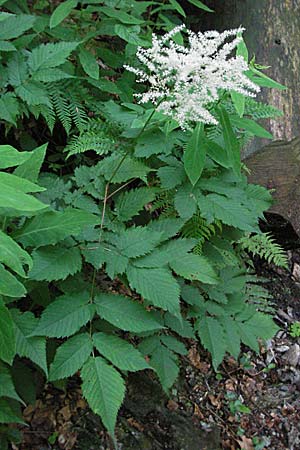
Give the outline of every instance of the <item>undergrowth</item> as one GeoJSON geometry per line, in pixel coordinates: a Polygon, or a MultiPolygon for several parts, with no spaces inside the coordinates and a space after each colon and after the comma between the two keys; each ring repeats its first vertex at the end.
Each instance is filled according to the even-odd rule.
{"type": "MultiPolygon", "coordinates": [[[[238,359],[241,343],[259,352],[259,339],[270,339],[277,329],[269,314],[268,297],[251,272],[248,253],[252,253],[282,266],[286,266],[286,257],[269,235],[260,233],[258,222],[272,202],[271,194],[263,187],[249,184],[240,157],[241,145],[252,136],[272,137],[256,120],[279,115],[278,110],[237,93],[222,91],[218,101],[209,106],[218,124],[196,124],[189,130],[180,130],[178,123],[149,104],[137,104],[134,94],[148,88],[136,83],[134,74],[123,69],[124,63],[134,65],[137,46],[151,48],[152,32],[163,34],[185,21],[185,14],[179,2],[173,0],[161,2],[68,0],[55,7],[48,1],[1,1],[0,25],[0,118],[2,142],[0,149],[0,360],[0,423],[23,423],[21,409],[27,401],[15,380],[16,368],[31,369],[46,381],[55,383],[80,371],[83,395],[113,437],[118,411],[124,399],[126,374],[130,371],[153,370],[167,393],[178,376],[180,356],[186,353],[186,338],[197,339],[210,353],[215,371],[227,353],[238,359]]],[[[247,75],[256,85],[284,88],[270,79],[250,60],[247,75]]],[[[248,61],[245,43],[241,41],[236,51],[248,61]]],[[[173,36],[177,44],[185,43],[184,31],[173,36]]],[[[201,1],[189,2],[209,11],[201,1]]],[[[1,449],[8,448],[3,436],[1,449]]]]}

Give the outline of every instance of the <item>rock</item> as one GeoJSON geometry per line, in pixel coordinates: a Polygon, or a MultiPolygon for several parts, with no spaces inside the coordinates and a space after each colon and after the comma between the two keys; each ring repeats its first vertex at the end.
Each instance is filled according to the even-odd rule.
{"type": "Polygon", "coordinates": [[[195,425],[192,417],[185,412],[178,409],[174,410],[168,409],[168,398],[158,383],[147,375],[142,373],[130,374],[126,398],[124,404],[124,412],[131,415],[127,421],[122,420],[122,430],[118,430],[118,440],[121,450],[159,450],[163,448],[170,450],[218,450],[221,448],[220,439],[220,432],[218,428],[213,427],[209,430],[203,430],[200,425],[195,425]]]}
{"type": "Polygon", "coordinates": [[[289,350],[285,353],[284,358],[289,365],[295,367],[300,363],[300,347],[296,342],[295,344],[291,346],[289,350]]]}

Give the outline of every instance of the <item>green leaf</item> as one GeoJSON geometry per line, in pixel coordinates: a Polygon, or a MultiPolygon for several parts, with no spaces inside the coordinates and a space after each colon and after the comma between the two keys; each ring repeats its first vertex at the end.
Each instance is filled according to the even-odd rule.
{"type": "Polygon", "coordinates": [[[32,266],[32,260],[29,254],[24,250],[10,237],[4,233],[0,229],[0,261],[8,267],[16,272],[19,276],[25,277],[26,275],[23,266],[26,265],[30,269],[32,266]]]}
{"type": "Polygon", "coordinates": [[[31,154],[30,152],[20,152],[13,147],[9,145],[0,145],[0,169],[4,169],[22,164],[30,158],[31,154]]]}
{"type": "Polygon", "coordinates": [[[209,262],[205,257],[195,254],[189,253],[173,260],[170,263],[171,268],[179,275],[189,280],[197,280],[209,284],[216,284],[218,281],[217,275],[209,262]]]}
{"type": "Polygon", "coordinates": [[[146,205],[154,200],[157,190],[153,188],[145,187],[135,189],[125,192],[118,196],[115,202],[115,211],[120,221],[127,221],[140,212],[146,205]]]}
{"type": "Polygon", "coordinates": [[[96,59],[94,55],[85,49],[84,48],[80,48],[79,55],[79,59],[83,69],[87,75],[94,79],[98,80],[99,78],[99,66],[96,59]]]}
{"type": "Polygon", "coordinates": [[[204,347],[211,353],[213,366],[216,371],[219,365],[222,361],[225,355],[226,349],[226,341],[223,328],[217,319],[210,317],[205,316],[200,320],[196,324],[198,334],[204,347]]]}
{"type": "Polygon", "coordinates": [[[258,70],[254,67],[252,65],[250,73],[251,74],[250,79],[255,83],[260,86],[265,87],[282,90],[286,90],[288,88],[287,87],[275,81],[266,75],[262,72],[258,70]]]}
{"type": "Polygon", "coordinates": [[[211,194],[203,196],[199,195],[197,199],[200,210],[203,217],[210,221],[214,218],[220,220],[227,225],[235,227],[245,231],[254,232],[258,230],[257,223],[258,219],[256,213],[251,212],[243,205],[236,200],[228,198],[224,196],[216,194],[211,194]]]}
{"type": "Polygon", "coordinates": [[[183,165],[180,165],[180,167],[176,166],[168,165],[170,166],[164,166],[159,168],[157,172],[158,177],[159,176],[161,183],[161,187],[164,189],[172,189],[177,186],[181,184],[185,181],[186,177],[186,174],[183,165]]]}
{"type": "Polygon", "coordinates": [[[29,312],[29,311],[22,314],[17,310],[12,310],[12,316],[14,323],[15,328],[16,344],[16,352],[20,357],[24,357],[28,358],[40,367],[41,367],[47,376],[48,373],[46,355],[46,340],[44,337],[30,336],[34,331],[39,323],[39,319],[35,317],[33,313],[29,312]]]}
{"type": "Polygon", "coordinates": [[[95,299],[96,309],[100,317],[119,328],[126,331],[137,332],[137,333],[142,332],[162,329],[164,327],[158,322],[152,312],[146,310],[142,305],[135,301],[134,301],[127,297],[119,295],[101,293],[96,295],[95,299]]]}
{"type": "Polygon", "coordinates": [[[34,183],[38,182],[38,178],[40,170],[45,158],[47,146],[48,144],[46,143],[35,149],[32,152],[28,153],[29,157],[14,170],[14,174],[24,179],[30,180],[34,183]]]}
{"type": "Polygon", "coordinates": [[[151,359],[150,364],[155,370],[158,376],[163,388],[167,392],[171,388],[179,374],[179,368],[176,355],[167,348],[161,345],[156,349],[154,354],[151,359]]]}
{"type": "Polygon", "coordinates": [[[10,188],[14,188],[17,191],[24,193],[40,192],[45,190],[46,189],[42,187],[35,184],[28,180],[12,174],[4,172],[0,172],[0,184],[4,184],[10,188]]]}
{"type": "Polygon", "coordinates": [[[145,369],[150,368],[144,358],[141,354],[135,347],[124,340],[114,335],[103,333],[95,333],[93,336],[93,340],[96,347],[100,354],[121,370],[133,371],[137,371],[145,369]]]}
{"type": "Polygon", "coordinates": [[[241,166],[240,150],[239,143],[236,137],[232,128],[228,114],[224,108],[219,107],[218,112],[219,110],[220,125],[221,123],[224,138],[225,146],[230,164],[237,176],[240,176],[241,166]]]}
{"type": "Polygon", "coordinates": [[[0,36],[0,40],[6,40],[13,39],[21,35],[26,31],[32,27],[36,19],[34,16],[22,14],[16,15],[11,15],[1,22],[0,36]]]}
{"type": "Polygon", "coordinates": [[[240,353],[240,337],[239,330],[236,323],[232,318],[231,316],[221,316],[223,317],[218,317],[218,320],[222,326],[224,330],[226,342],[226,348],[227,352],[231,354],[235,359],[237,359],[240,353]]]}
{"type": "Polygon", "coordinates": [[[79,248],[75,247],[71,248],[67,248],[62,246],[55,247],[51,246],[47,246],[35,250],[32,254],[33,262],[33,266],[28,275],[30,279],[39,281],[44,280],[48,281],[59,280],[64,280],[67,276],[72,275],[81,270],[82,261],[81,260],[81,254],[79,248]]]}
{"type": "MultiPolygon", "coordinates": [[[[122,183],[134,178],[138,178],[142,180],[146,181],[147,174],[153,170],[142,162],[127,155],[124,161],[115,174],[112,180],[113,183],[122,183]]],[[[123,156],[115,152],[112,155],[105,158],[101,161],[100,174],[103,174],[106,180],[108,181],[119,165],[123,156]]]]}
{"type": "Polygon", "coordinates": [[[125,387],[124,382],[120,374],[112,367],[105,362],[105,360],[100,357],[95,358],[90,358],[85,364],[81,372],[81,377],[83,381],[82,386],[83,395],[87,400],[92,410],[101,417],[103,423],[111,435],[113,435],[118,412],[124,398],[125,392],[125,387]]]}
{"type": "Polygon", "coordinates": [[[134,153],[136,157],[143,158],[148,158],[154,154],[165,153],[169,154],[171,151],[173,146],[173,142],[170,138],[168,139],[162,131],[158,129],[152,129],[144,132],[142,134],[137,140],[137,144],[136,144],[134,153]]]}
{"type": "MultiPolygon", "coordinates": [[[[266,314],[255,312],[248,320],[244,321],[237,321],[237,325],[239,330],[241,340],[252,349],[257,352],[259,352],[259,348],[257,338],[267,340],[271,338],[275,335],[278,330],[278,328],[271,317],[266,314]]],[[[240,318],[237,316],[237,320],[240,318]]]]}
{"type": "Polygon", "coordinates": [[[15,92],[18,97],[19,97],[30,106],[40,105],[44,105],[49,107],[51,106],[51,102],[47,92],[41,83],[33,81],[28,81],[27,83],[16,87],[15,92]]]}
{"type": "Polygon", "coordinates": [[[17,50],[13,44],[7,41],[0,41],[0,51],[6,52],[15,51],[17,50]]]}
{"type": "Polygon", "coordinates": [[[114,31],[116,35],[130,44],[137,46],[143,46],[147,45],[147,41],[141,39],[138,35],[140,31],[140,27],[138,25],[128,26],[121,24],[116,24],[114,28],[114,31]]]}
{"type": "Polygon", "coordinates": [[[184,154],[184,167],[187,174],[192,184],[195,185],[199,179],[203,170],[206,157],[206,150],[205,139],[204,126],[202,123],[198,123],[195,128],[193,132],[191,137],[188,142],[184,154]]]}
{"type": "MultiPolygon", "coordinates": [[[[243,117],[245,109],[245,96],[238,92],[233,91],[232,90],[230,94],[234,105],[237,112],[240,117],[243,117]]],[[[242,56],[247,63],[248,63],[248,50],[245,43],[243,39],[238,43],[236,53],[237,56],[242,56]]]]}
{"type": "Polygon", "coordinates": [[[12,423],[14,424],[19,423],[24,425],[25,424],[23,420],[18,416],[16,414],[10,405],[10,403],[6,400],[2,398],[0,398],[0,423],[9,424],[7,423],[12,423]]]}
{"type": "Polygon", "coordinates": [[[143,257],[137,259],[133,262],[134,266],[138,267],[149,268],[156,268],[165,266],[173,262],[173,260],[183,257],[196,245],[197,241],[196,239],[178,239],[171,240],[160,246],[155,249],[149,254],[143,257]]]}
{"type": "Polygon", "coordinates": [[[2,264],[0,264],[0,295],[11,297],[19,298],[24,296],[26,294],[26,290],[24,286],[18,281],[16,277],[13,276],[10,272],[6,270],[2,264]]]}
{"type": "Polygon", "coordinates": [[[196,197],[192,191],[191,187],[186,184],[179,187],[176,192],[174,198],[174,205],[179,214],[182,219],[188,219],[192,217],[196,212],[196,197]]]}
{"type": "Polygon", "coordinates": [[[160,232],[162,236],[160,241],[164,241],[176,235],[180,230],[184,224],[186,222],[182,219],[176,218],[160,218],[158,219],[148,223],[147,228],[154,231],[159,232],[160,232]]]}
{"type": "Polygon", "coordinates": [[[216,162],[223,167],[228,168],[230,167],[230,162],[228,158],[228,155],[225,149],[219,145],[212,141],[207,140],[206,142],[207,146],[207,154],[212,160],[216,162]]]}
{"type": "Polygon", "coordinates": [[[50,18],[50,24],[49,22],[50,30],[58,25],[69,15],[72,10],[73,9],[77,7],[78,1],[76,0],[66,0],[58,5],[53,12],[50,18]]]}
{"type": "Polygon", "coordinates": [[[181,355],[186,355],[187,353],[187,351],[185,345],[180,341],[173,336],[169,335],[162,335],[161,338],[161,342],[172,351],[181,355]]]}
{"type": "Polygon", "coordinates": [[[237,127],[245,130],[256,136],[263,138],[269,139],[273,139],[273,135],[266,130],[252,119],[244,118],[237,117],[232,115],[231,117],[230,115],[230,120],[233,125],[237,127]]]}
{"type": "Polygon", "coordinates": [[[10,371],[0,360],[0,397],[6,397],[14,399],[22,402],[21,398],[20,398],[15,389],[11,375],[10,371]]]}
{"type": "Polygon", "coordinates": [[[91,226],[98,224],[100,221],[99,217],[84,211],[76,209],[68,209],[62,212],[47,212],[39,215],[27,221],[23,227],[14,234],[14,238],[21,242],[26,246],[38,247],[46,245],[55,244],[60,241],[71,235],[75,236],[81,233],[84,227],[91,226]]]}
{"type": "MultiPolygon", "coordinates": [[[[48,206],[41,202],[31,195],[25,194],[21,191],[16,188],[10,186],[5,182],[0,180],[0,207],[5,208],[12,209],[16,211],[16,215],[21,212],[33,212],[38,211],[47,207],[48,206]]],[[[5,174],[12,176],[11,174],[5,174]]],[[[4,173],[1,174],[4,175],[4,173]]]]}
{"type": "Polygon", "coordinates": [[[204,4],[202,1],[198,0],[188,0],[189,2],[190,3],[205,11],[210,12],[214,12],[214,11],[204,4]]]}
{"type": "Polygon", "coordinates": [[[114,235],[110,240],[111,243],[115,245],[121,254],[129,258],[135,258],[144,255],[148,253],[160,242],[161,234],[157,232],[151,231],[144,227],[139,227],[133,228],[133,227],[125,230],[119,235],[114,235]]]}
{"type": "Polygon", "coordinates": [[[191,323],[181,317],[179,318],[169,313],[166,313],[164,317],[166,326],[168,327],[182,337],[187,338],[195,338],[195,336],[191,323]]]}
{"type": "Polygon", "coordinates": [[[129,266],[126,273],[127,273],[128,280],[131,288],[136,290],[144,298],[152,304],[172,313],[177,316],[180,316],[180,310],[179,299],[180,289],[177,282],[169,270],[164,268],[156,269],[146,269],[129,266]]]}
{"type": "Polygon", "coordinates": [[[93,346],[89,334],[85,333],[76,335],[70,338],[60,346],[57,350],[53,361],[50,367],[49,376],[49,380],[52,381],[66,378],[71,376],[80,369],[89,357],[92,351],[93,346]]]}
{"type": "MultiPolygon", "coordinates": [[[[0,103],[0,117],[1,119],[13,124],[16,128],[17,124],[16,121],[18,116],[20,112],[19,109],[19,105],[18,101],[15,96],[14,93],[10,92],[5,92],[7,93],[1,94],[0,103]]],[[[0,162],[1,160],[1,155],[0,157],[0,162]]],[[[0,146],[0,147],[4,147],[5,146],[0,146]]]]}
{"type": "Polygon", "coordinates": [[[34,336],[40,336],[57,337],[57,338],[70,336],[75,333],[91,319],[91,311],[89,303],[89,292],[82,292],[64,295],[58,298],[45,309],[37,327],[32,334],[34,336]]]}
{"type": "Polygon", "coordinates": [[[181,15],[184,17],[186,17],[185,11],[183,9],[180,5],[176,0],[169,0],[170,3],[174,9],[175,10],[181,15]]]}
{"type": "Polygon", "coordinates": [[[41,69],[36,72],[34,72],[32,78],[33,80],[46,83],[58,81],[65,79],[73,78],[75,77],[59,69],[55,68],[48,68],[46,69],[41,69]]]}
{"type": "Polygon", "coordinates": [[[28,65],[32,72],[36,72],[38,70],[51,68],[56,67],[64,63],[67,59],[73,50],[78,46],[79,42],[69,42],[61,41],[63,42],[42,44],[34,48],[30,54],[28,58],[28,65]]]}
{"type": "Polygon", "coordinates": [[[103,13],[107,16],[111,18],[113,18],[125,24],[136,24],[136,25],[140,24],[144,24],[144,21],[133,16],[133,14],[128,14],[121,9],[114,9],[111,7],[102,6],[101,9],[101,13],[103,13]]]}
{"type": "Polygon", "coordinates": [[[11,365],[16,352],[16,344],[15,339],[14,324],[11,315],[9,311],[6,307],[0,298],[0,340],[1,344],[0,347],[0,359],[1,359],[11,365]]]}

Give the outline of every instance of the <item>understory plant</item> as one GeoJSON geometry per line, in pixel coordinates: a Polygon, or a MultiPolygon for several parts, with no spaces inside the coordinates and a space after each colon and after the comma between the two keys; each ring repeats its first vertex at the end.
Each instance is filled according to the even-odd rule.
{"type": "MultiPolygon", "coordinates": [[[[266,294],[252,273],[249,254],[257,254],[281,266],[287,265],[284,253],[271,238],[260,231],[258,223],[272,202],[271,193],[263,187],[248,183],[246,166],[241,162],[241,149],[253,136],[272,137],[256,120],[280,115],[274,107],[257,102],[254,98],[260,87],[284,88],[265,75],[249,56],[240,29],[218,32],[193,33],[182,24],[185,14],[178,1],[160,2],[66,0],[51,11],[51,2],[36,1],[30,9],[25,1],[2,1],[0,36],[1,69],[0,104],[3,143],[0,147],[0,275],[0,423],[23,423],[19,408],[34,399],[18,381],[22,372],[29,385],[33,371],[52,383],[80,374],[83,395],[113,438],[118,411],[124,400],[126,373],[148,369],[154,371],[167,393],[179,374],[180,355],[186,354],[188,339],[197,339],[211,355],[215,371],[228,353],[238,359],[241,344],[259,352],[259,340],[271,339],[277,328],[267,311],[266,294]]],[[[202,2],[193,0],[192,4],[208,10],[202,2]]]]}

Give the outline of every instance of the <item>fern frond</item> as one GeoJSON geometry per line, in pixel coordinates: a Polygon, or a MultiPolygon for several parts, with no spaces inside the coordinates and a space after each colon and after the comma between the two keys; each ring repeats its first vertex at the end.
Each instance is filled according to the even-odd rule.
{"type": "Polygon", "coordinates": [[[90,150],[94,150],[98,155],[106,154],[114,149],[116,145],[116,141],[110,130],[109,126],[100,120],[94,119],[90,119],[86,125],[85,129],[77,136],[73,136],[68,143],[65,149],[66,152],[68,152],[68,157],[76,154],[83,153],[90,150]]]}
{"type": "Polygon", "coordinates": [[[262,312],[271,314],[275,312],[274,304],[272,301],[273,296],[270,293],[266,288],[261,285],[268,280],[261,277],[253,276],[247,276],[246,289],[245,294],[245,298],[247,302],[254,305],[257,309],[262,312]]]}
{"type": "Polygon", "coordinates": [[[67,134],[69,134],[73,123],[79,131],[83,131],[85,128],[88,120],[88,116],[84,108],[84,106],[89,99],[88,92],[80,83],[76,83],[75,81],[64,80],[56,83],[49,83],[47,87],[50,96],[52,107],[63,126],[67,134]]]}
{"type": "Polygon", "coordinates": [[[266,260],[270,263],[271,262],[280,267],[287,268],[287,257],[284,251],[280,245],[275,242],[273,237],[272,237],[271,233],[264,233],[260,234],[256,234],[251,236],[246,236],[240,239],[238,243],[242,249],[250,252],[254,255],[256,255],[266,260]]]}
{"type": "Polygon", "coordinates": [[[156,198],[152,204],[151,212],[155,212],[155,211],[159,212],[160,217],[164,218],[171,217],[175,217],[176,213],[173,202],[174,198],[175,189],[171,189],[173,190],[166,190],[159,193],[156,197],[156,198]]]}
{"type": "Polygon", "coordinates": [[[198,213],[186,222],[181,230],[182,236],[186,238],[194,238],[198,240],[198,241],[194,249],[194,253],[198,254],[202,254],[202,246],[205,241],[216,234],[217,230],[221,231],[222,229],[221,223],[217,221],[209,224],[206,219],[205,219],[198,213]]]}
{"type": "Polygon", "coordinates": [[[69,109],[69,104],[63,93],[61,91],[56,85],[52,85],[48,88],[50,95],[52,105],[56,115],[59,119],[65,130],[67,134],[69,133],[71,128],[72,122],[72,118],[69,109]]]}
{"type": "Polygon", "coordinates": [[[282,111],[271,105],[256,101],[254,99],[246,97],[245,102],[245,115],[249,115],[252,119],[256,120],[260,119],[273,118],[278,117],[283,115],[282,111]]]}

